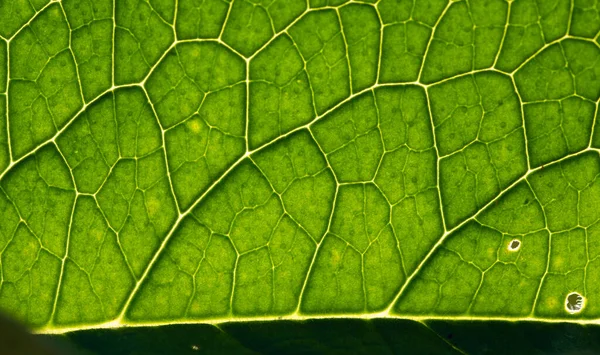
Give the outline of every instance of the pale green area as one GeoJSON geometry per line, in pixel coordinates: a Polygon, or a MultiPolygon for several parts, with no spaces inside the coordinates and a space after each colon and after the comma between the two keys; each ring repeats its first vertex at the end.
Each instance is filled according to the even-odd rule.
{"type": "Polygon", "coordinates": [[[37,329],[133,323],[193,321],[235,318],[383,314],[426,317],[484,317],[558,319],[600,318],[600,181],[600,131],[596,123],[600,93],[600,3],[591,0],[499,1],[390,0],[354,2],[337,0],[126,0],[114,2],[109,0],[0,2],[0,308],[37,329]],[[566,295],[574,291],[585,297],[584,309],[572,315],[564,307],[566,295]],[[515,251],[508,247],[515,239],[521,243],[515,251]]]}

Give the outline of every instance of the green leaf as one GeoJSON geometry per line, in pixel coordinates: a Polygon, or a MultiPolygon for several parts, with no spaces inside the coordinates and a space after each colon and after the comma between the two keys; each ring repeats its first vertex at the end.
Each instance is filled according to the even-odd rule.
{"type": "Polygon", "coordinates": [[[0,308],[39,332],[63,332],[80,329],[180,323],[210,323],[343,318],[398,318],[410,320],[507,320],[596,322],[600,317],[600,130],[596,122],[600,92],[600,2],[591,0],[348,1],[340,0],[61,0],[0,1],[0,308]]]}

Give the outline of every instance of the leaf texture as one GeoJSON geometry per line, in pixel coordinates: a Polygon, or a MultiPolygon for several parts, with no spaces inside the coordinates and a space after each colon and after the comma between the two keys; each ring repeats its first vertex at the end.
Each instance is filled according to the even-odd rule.
{"type": "Polygon", "coordinates": [[[40,332],[129,325],[345,317],[358,318],[560,320],[592,323],[600,318],[600,131],[596,123],[600,93],[600,2],[589,0],[348,1],[340,0],[34,0],[0,1],[0,307],[40,332]]]}

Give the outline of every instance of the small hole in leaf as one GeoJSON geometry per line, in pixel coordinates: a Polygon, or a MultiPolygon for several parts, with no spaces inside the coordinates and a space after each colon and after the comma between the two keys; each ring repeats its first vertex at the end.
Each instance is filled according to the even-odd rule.
{"type": "Polygon", "coordinates": [[[567,296],[565,302],[565,307],[567,311],[571,314],[579,313],[584,307],[585,305],[585,300],[583,296],[576,292],[573,292],[568,295],[567,296]]]}
{"type": "Polygon", "coordinates": [[[520,249],[521,243],[519,240],[515,239],[509,243],[508,248],[509,251],[516,251],[520,249]]]}

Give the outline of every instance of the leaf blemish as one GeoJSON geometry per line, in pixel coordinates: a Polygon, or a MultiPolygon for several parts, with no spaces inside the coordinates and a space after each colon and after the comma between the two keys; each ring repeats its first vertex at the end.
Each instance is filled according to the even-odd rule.
{"type": "Polygon", "coordinates": [[[520,249],[521,243],[519,240],[515,239],[511,241],[508,246],[508,250],[512,252],[520,249]]]}
{"type": "Polygon", "coordinates": [[[565,300],[565,309],[571,314],[579,313],[584,308],[585,304],[585,299],[583,296],[576,292],[571,292],[573,293],[568,294],[565,300]]]}

